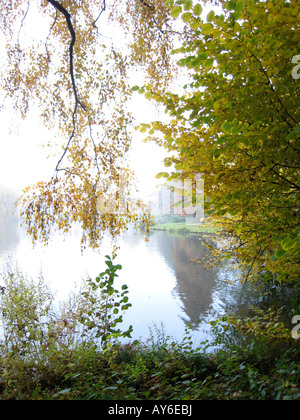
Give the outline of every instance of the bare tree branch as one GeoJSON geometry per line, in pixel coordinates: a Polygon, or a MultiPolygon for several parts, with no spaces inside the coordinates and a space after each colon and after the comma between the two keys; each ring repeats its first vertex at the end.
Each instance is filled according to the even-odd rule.
{"type": "Polygon", "coordinates": [[[93,26],[97,31],[98,34],[98,29],[96,25],[97,21],[98,21],[102,14],[106,9],[106,0],[103,0],[103,8],[101,10],[99,14],[93,23],[93,26]]]}
{"type": "Polygon", "coordinates": [[[58,12],[56,9],[56,14],[53,22],[50,29],[45,42],[45,47],[47,55],[48,62],[50,62],[50,57],[48,49],[48,41],[51,34],[52,30],[54,27],[56,23],[57,19],[58,12]]]}
{"type": "Polygon", "coordinates": [[[72,117],[73,123],[73,129],[67,144],[62,155],[57,164],[55,170],[56,174],[59,170],[59,167],[66,154],[71,143],[74,137],[76,128],[76,113],[79,105],[86,112],[86,106],[79,100],[77,90],[74,73],[74,67],[73,63],[74,57],[74,47],[76,40],[76,34],[71,20],[71,16],[67,10],[58,2],[55,0],[46,0],[55,7],[55,9],[64,15],[71,37],[69,49],[70,67],[70,73],[73,91],[75,99],[75,105],[72,117]]]}
{"type": "Polygon", "coordinates": [[[59,170],[59,167],[66,154],[69,147],[74,137],[76,128],[76,118],[77,106],[78,106],[77,102],[76,102],[72,117],[73,123],[73,129],[67,144],[62,155],[57,164],[55,170],[56,174],[59,170]]]}
{"type": "Polygon", "coordinates": [[[63,14],[66,20],[71,37],[71,40],[69,48],[70,66],[70,73],[73,90],[75,99],[75,106],[80,105],[83,110],[86,111],[86,108],[84,104],[79,100],[75,81],[74,70],[73,60],[74,52],[74,47],[76,40],[76,34],[73,25],[71,21],[71,17],[67,10],[58,2],[55,0],[47,0],[48,2],[54,6],[57,10],[63,14]]]}
{"type": "Polygon", "coordinates": [[[24,24],[24,22],[28,13],[30,4],[29,1],[30,0],[28,0],[27,4],[27,8],[23,17],[21,23],[18,33],[17,37],[18,43],[19,44],[20,42],[19,41],[20,33],[24,24]]]}

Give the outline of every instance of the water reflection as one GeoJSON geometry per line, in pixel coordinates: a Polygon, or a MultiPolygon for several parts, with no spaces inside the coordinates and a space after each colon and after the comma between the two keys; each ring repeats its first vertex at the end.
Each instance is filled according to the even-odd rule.
{"type": "Polygon", "coordinates": [[[213,269],[207,270],[204,264],[200,264],[199,261],[207,261],[207,257],[211,252],[202,244],[200,235],[191,235],[184,237],[170,235],[164,232],[155,232],[151,239],[153,245],[157,247],[166,260],[168,265],[174,269],[177,283],[172,293],[181,299],[181,307],[185,315],[182,319],[186,325],[191,323],[193,329],[198,328],[202,316],[211,308],[212,300],[212,293],[216,285],[217,273],[217,269],[213,269]]]}
{"type": "MultiPolygon", "coordinates": [[[[131,323],[134,329],[133,338],[148,338],[151,325],[163,323],[168,333],[178,340],[182,339],[186,324],[192,323],[195,338],[204,339],[209,332],[206,324],[209,319],[225,310],[226,306],[244,304],[247,294],[240,285],[228,285],[226,280],[233,280],[236,274],[230,266],[224,264],[222,267],[208,270],[196,262],[206,259],[210,252],[201,242],[198,235],[183,237],[174,236],[164,232],[154,232],[150,234],[149,242],[145,242],[142,234],[128,233],[118,241],[119,248],[117,262],[123,266],[117,285],[127,284],[130,292],[129,297],[133,306],[124,316],[124,329],[131,323]]],[[[87,249],[82,256],[80,252],[80,234],[76,231],[64,238],[58,235],[54,236],[48,247],[37,246],[33,248],[29,240],[15,223],[10,226],[0,227],[1,238],[0,245],[0,262],[3,266],[8,255],[15,260],[21,268],[34,277],[42,270],[45,279],[58,299],[65,299],[70,291],[88,274],[93,277],[105,269],[104,256],[112,251],[112,244],[107,237],[104,242],[100,253],[87,249]]]]}
{"type": "Polygon", "coordinates": [[[20,239],[19,229],[19,223],[17,219],[13,219],[5,220],[0,218],[0,254],[16,247],[20,239]]]}

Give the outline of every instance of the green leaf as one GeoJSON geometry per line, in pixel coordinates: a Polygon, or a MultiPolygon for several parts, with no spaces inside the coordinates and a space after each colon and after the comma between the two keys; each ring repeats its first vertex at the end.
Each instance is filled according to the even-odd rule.
{"type": "Polygon", "coordinates": [[[166,172],[161,172],[157,174],[156,177],[158,179],[160,179],[162,177],[166,178],[170,175],[166,172]]]}
{"type": "Polygon", "coordinates": [[[177,7],[173,7],[171,10],[171,15],[173,18],[177,18],[182,11],[182,7],[180,6],[175,6],[177,7]]]}
{"type": "Polygon", "coordinates": [[[297,243],[297,239],[292,239],[289,237],[288,237],[281,241],[281,245],[283,249],[283,250],[287,251],[295,247],[297,243]]]}
{"type": "Polygon", "coordinates": [[[200,66],[202,60],[198,57],[194,59],[193,59],[190,64],[192,67],[197,68],[200,66]]]}
{"type": "Polygon", "coordinates": [[[223,143],[228,139],[228,135],[223,135],[225,136],[221,136],[216,142],[217,145],[218,143],[218,145],[223,143]]]}
{"type": "Polygon", "coordinates": [[[132,87],[131,90],[134,91],[138,91],[140,89],[139,86],[136,85],[132,87]]]}
{"type": "Polygon", "coordinates": [[[236,4],[236,0],[231,0],[227,3],[226,8],[227,6],[227,10],[232,11],[230,10],[235,10],[236,4]]]}
{"type": "Polygon", "coordinates": [[[230,132],[232,126],[230,122],[226,121],[222,126],[222,130],[226,132],[230,132]]]}
{"type": "Polygon", "coordinates": [[[201,26],[201,31],[203,35],[207,35],[211,34],[214,29],[213,25],[210,23],[206,23],[201,26]]]}
{"type": "Polygon", "coordinates": [[[165,6],[168,8],[170,8],[174,6],[174,0],[168,0],[165,2],[165,6]]]}
{"type": "Polygon", "coordinates": [[[187,13],[183,13],[181,17],[184,22],[186,23],[190,21],[192,17],[192,14],[189,12],[185,12],[187,13]]]}
{"type": "Polygon", "coordinates": [[[199,54],[198,57],[198,58],[202,60],[203,59],[207,59],[208,58],[208,54],[205,52],[203,52],[199,54]]]}
{"type": "Polygon", "coordinates": [[[184,10],[188,11],[189,10],[193,7],[193,0],[186,0],[184,6],[184,10]]]}
{"type": "Polygon", "coordinates": [[[203,62],[203,66],[205,69],[210,68],[212,67],[214,60],[212,59],[208,59],[203,62]]]}
{"type": "Polygon", "coordinates": [[[234,136],[235,135],[239,133],[240,133],[240,128],[238,127],[234,127],[231,132],[234,136]]]}
{"type": "Polygon", "coordinates": [[[60,395],[62,395],[70,392],[71,390],[71,388],[68,388],[64,389],[54,394],[53,396],[56,397],[60,395]]]}
{"type": "Polygon", "coordinates": [[[244,9],[245,5],[244,0],[241,0],[237,1],[235,8],[236,11],[242,11],[244,9]]]}
{"type": "Polygon", "coordinates": [[[201,26],[201,23],[195,19],[191,19],[189,22],[189,24],[191,28],[196,30],[197,29],[201,26]]]}
{"type": "Polygon", "coordinates": [[[193,9],[194,16],[195,15],[197,16],[201,15],[202,11],[203,10],[201,5],[200,4],[196,4],[193,9]]]}
{"type": "Polygon", "coordinates": [[[282,258],[286,253],[287,252],[283,249],[279,249],[281,250],[277,250],[275,254],[278,259],[282,258]]]}
{"type": "Polygon", "coordinates": [[[212,9],[208,14],[206,18],[208,22],[211,22],[215,16],[215,13],[212,9]]]}

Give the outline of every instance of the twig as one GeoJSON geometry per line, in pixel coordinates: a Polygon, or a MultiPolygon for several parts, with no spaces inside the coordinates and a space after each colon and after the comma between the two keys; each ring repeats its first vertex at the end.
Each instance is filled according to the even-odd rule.
{"type": "Polygon", "coordinates": [[[73,130],[66,146],[63,153],[56,166],[55,171],[56,172],[58,172],[60,164],[64,158],[72,140],[73,140],[75,134],[76,126],[76,116],[77,108],[78,104],[76,102],[72,117],[73,123],[73,130]]]}
{"type": "Polygon", "coordinates": [[[72,117],[73,123],[73,129],[67,144],[62,155],[57,164],[55,170],[57,172],[62,161],[66,154],[71,142],[74,138],[76,127],[76,113],[78,108],[78,104],[85,112],[87,110],[85,105],[79,100],[77,90],[74,73],[74,67],[73,63],[74,53],[74,47],[76,40],[76,34],[73,25],[71,21],[71,16],[68,12],[60,3],[55,0],[46,0],[55,7],[55,9],[63,14],[65,18],[71,38],[69,49],[70,67],[70,73],[72,86],[75,99],[75,105],[72,117]]]}
{"type": "Polygon", "coordinates": [[[96,25],[97,21],[98,21],[102,14],[106,9],[106,0],[103,0],[103,7],[100,12],[96,19],[95,20],[92,25],[97,31],[98,34],[98,29],[96,25]]]}
{"type": "Polygon", "coordinates": [[[59,3],[55,0],[47,0],[48,2],[54,6],[57,10],[63,14],[66,20],[67,25],[71,36],[71,40],[69,48],[70,66],[70,73],[73,90],[75,99],[75,105],[80,105],[83,110],[86,111],[86,109],[85,105],[81,103],[81,102],[78,98],[77,90],[75,80],[74,72],[73,57],[73,53],[74,47],[76,40],[76,34],[73,26],[71,21],[71,17],[67,10],[59,3]]]}
{"type": "Polygon", "coordinates": [[[55,26],[58,14],[58,12],[56,9],[56,14],[53,22],[50,29],[46,39],[45,46],[46,51],[47,55],[48,62],[50,62],[50,57],[49,52],[47,46],[49,38],[51,34],[52,30],[54,27],[55,26]]]}
{"type": "Polygon", "coordinates": [[[21,21],[21,23],[18,33],[17,37],[18,43],[18,44],[20,43],[19,40],[20,33],[22,28],[24,24],[24,22],[28,13],[30,4],[29,1],[30,0],[28,0],[27,4],[27,8],[23,17],[21,21]]]}

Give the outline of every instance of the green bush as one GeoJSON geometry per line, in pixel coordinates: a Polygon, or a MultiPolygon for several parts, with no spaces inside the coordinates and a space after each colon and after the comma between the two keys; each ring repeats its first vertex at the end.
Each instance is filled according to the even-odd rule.
{"type": "Polygon", "coordinates": [[[150,328],[150,338],[145,342],[129,341],[124,345],[124,338],[130,339],[131,327],[122,333],[120,328],[122,324],[122,312],[130,308],[127,287],[122,287],[120,292],[115,286],[114,281],[121,266],[114,263],[114,258],[106,256],[107,269],[93,281],[89,279],[79,294],[71,294],[67,302],[58,309],[54,305],[52,294],[41,276],[36,282],[16,269],[6,271],[2,276],[3,285],[0,289],[0,309],[2,316],[3,335],[0,347],[0,399],[166,399],[170,400],[221,399],[300,399],[300,350],[298,340],[292,340],[289,332],[278,319],[278,312],[271,310],[264,312],[257,310],[253,312],[253,316],[240,319],[230,316],[225,317],[211,324],[214,335],[213,352],[205,341],[196,349],[188,326],[182,342],[176,342],[166,332],[163,326],[150,328]]]}
{"type": "Polygon", "coordinates": [[[96,278],[96,283],[88,279],[82,291],[78,294],[70,294],[68,300],[58,310],[54,304],[54,300],[49,288],[45,283],[42,275],[35,281],[22,273],[16,266],[13,270],[9,267],[2,275],[2,283],[0,297],[0,312],[2,316],[2,338],[0,348],[1,387],[12,397],[19,394],[28,395],[36,389],[46,388],[53,385],[61,387],[66,375],[76,375],[85,364],[86,360],[91,360],[91,352],[94,360],[99,360],[99,349],[110,346],[118,337],[130,337],[131,327],[123,333],[116,325],[122,322],[122,313],[130,307],[127,286],[123,284],[121,292],[114,288],[114,280],[117,276],[116,271],[122,267],[113,263],[113,258],[107,257],[107,270],[96,278]]]}

